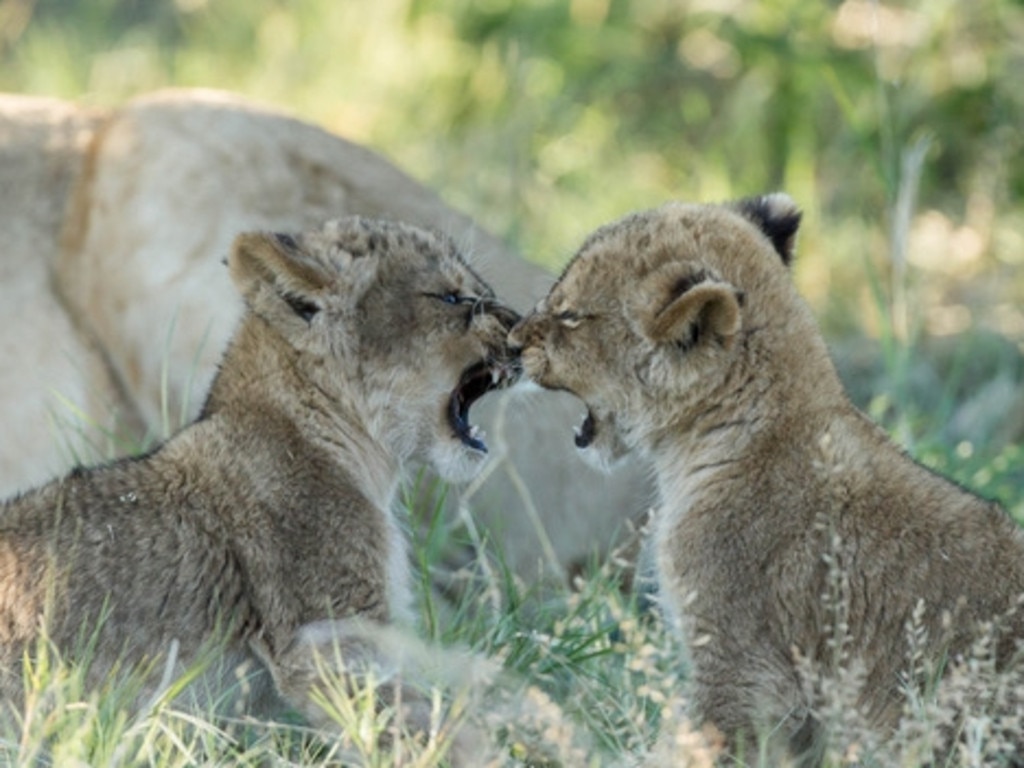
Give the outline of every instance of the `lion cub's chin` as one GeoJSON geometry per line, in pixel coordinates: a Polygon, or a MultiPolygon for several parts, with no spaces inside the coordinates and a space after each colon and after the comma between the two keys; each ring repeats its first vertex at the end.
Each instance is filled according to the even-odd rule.
{"type": "Polygon", "coordinates": [[[622,452],[610,445],[606,445],[602,443],[577,450],[578,454],[583,462],[590,467],[604,474],[612,474],[620,465],[624,464],[629,451],[622,452]]]}
{"type": "Polygon", "coordinates": [[[464,483],[470,481],[478,475],[488,459],[487,453],[465,445],[457,440],[437,441],[430,450],[430,463],[438,473],[443,480],[452,483],[464,483]]]}

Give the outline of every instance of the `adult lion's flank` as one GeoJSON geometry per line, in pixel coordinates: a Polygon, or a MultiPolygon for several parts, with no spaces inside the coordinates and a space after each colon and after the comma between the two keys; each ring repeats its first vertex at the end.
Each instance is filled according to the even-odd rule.
{"type": "Polygon", "coordinates": [[[922,626],[923,653],[936,668],[958,664],[984,622],[996,620],[996,657],[1007,663],[1024,634],[1024,614],[1016,608],[1024,589],[1024,535],[1002,510],[915,463],[848,401],[811,312],[794,288],[789,270],[800,213],[788,195],[775,194],[721,205],[670,204],[624,218],[591,234],[546,298],[514,328],[509,340],[521,349],[526,374],[545,387],[573,392],[585,402],[588,412],[575,440],[584,453],[605,464],[635,450],[654,462],[661,498],[652,528],[661,603],[690,646],[697,713],[723,732],[735,754],[755,759],[764,738],[773,750],[815,758],[822,736],[814,691],[800,670],[834,668],[840,663],[865,670],[856,710],[882,738],[896,726],[905,703],[902,687],[910,669],[907,626],[922,626]],[[837,628],[822,601],[837,567],[850,586],[842,595],[845,627],[837,628]]]}

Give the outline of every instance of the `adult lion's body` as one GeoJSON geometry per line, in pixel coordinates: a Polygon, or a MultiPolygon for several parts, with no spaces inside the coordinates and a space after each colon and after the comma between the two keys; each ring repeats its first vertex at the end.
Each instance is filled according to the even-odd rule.
{"type": "MultiPolygon", "coordinates": [[[[158,435],[195,414],[240,308],[222,263],[233,235],[249,228],[298,230],[345,213],[381,216],[439,228],[457,239],[483,274],[516,306],[526,307],[547,288],[548,274],[517,256],[434,194],[375,154],[313,126],[224,94],[205,91],[168,91],[137,100],[113,112],[88,111],[62,102],[8,96],[0,101],[0,190],[5,238],[0,247],[3,298],[0,337],[6,363],[0,374],[0,423],[13,426],[0,448],[0,495],[30,487],[71,466],[77,458],[125,451],[124,444],[111,445],[110,433],[126,437],[130,446],[145,432],[158,435]]],[[[620,524],[622,510],[643,511],[647,495],[639,472],[621,474],[614,482],[566,470],[573,458],[557,437],[579,410],[571,397],[529,404],[531,420],[503,418],[507,395],[481,408],[497,463],[471,501],[492,538],[506,543],[511,565],[524,575],[535,571],[539,560],[560,569],[608,542],[620,524]],[[546,535],[536,534],[538,517],[546,535]]]]}
{"type": "Polygon", "coordinates": [[[598,230],[586,242],[549,294],[512,332],[528,374],[541,385],[574,392],[588,404],[588,416],[577,434],[577,445],[607,462],[635,450],[654,462],[661,498],[653,526],[660,600],[689,645],[698,714],[724,732],[737,755],[755,758],[764,739],[786,751],[813,757],[822,744],[821,679],[835,690],[840,671],[847,671],[849,719],[859,718],[879,740],[892,733],[907,703],[906,688],[963,661],[989,622],[992,660],[1007,665],[1024,636],[1024,535],[1005,512],[914,462],[847,399],[808,305],[796,293],[788,268],[800,213],[785,194],[720,205],[671,204],[625,218],[598,230]]]}
{"type": "Polygon", "coordinates": [[[0,496],[42,481],[68,466],[69,452],[85,450],[84,442],[70,429],[58,435],[51,427],[50,407],[66,400],[87,412],[105,414],[118,397],[113,381],[87,334],[71,320],[54,293],[52,282],[66,206],[82,172],[87,148],[95,132],[100,116],[57,101],[8,96],[0,98],[0,215],[3,235],[0,241],[0,353],[4,362],[0,369],[0,401],[5,437],[0,443],[0,496]]]}

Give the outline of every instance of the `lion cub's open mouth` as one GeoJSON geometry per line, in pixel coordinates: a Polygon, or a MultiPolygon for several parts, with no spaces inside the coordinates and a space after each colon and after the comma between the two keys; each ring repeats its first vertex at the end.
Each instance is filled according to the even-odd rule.
{"type": "Polygon", "coordinates": [[[490,391],[500,389],[513,384],[518,375],[513,366],[492,361],[482,361],[469,367],[463,372],[457,385],[450,395],[448,406],[448,420],[455,434],[466,446],[482,452],[487,452],[487,447],[484,441],[485,434],[477,425],[469,423],[469,413],[472,405],[490,391]]]}
{"type": "Polygon", "coordinates": [[[574,433],[574,441],[577,448],[582,449],[587,448],[592,442],[596,433],[596,423],[592,411],[588,408],[586,415],[581,425],[575,428],[574,433]]]}

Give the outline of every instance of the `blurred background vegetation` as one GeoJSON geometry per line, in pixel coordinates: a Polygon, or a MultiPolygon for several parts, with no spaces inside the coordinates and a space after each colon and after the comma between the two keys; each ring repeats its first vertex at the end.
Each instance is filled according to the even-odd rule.
{"type": "Polygon", "coordinates": [[[624,213],[672,198],[712,200],[785,188],[806,211],[796,276],[831,338],[855,395],[908,441],[937,439],[960,459],[970,460],[979,442],[998,450],[1024,435],[1022,391],[1024,339],[1024,5],[1018,0],[839,1],[767,0],[133,0],[0,0],[0,89],[113,105],[142,92],[170,85],[224,87],[276,105],[381,151],[533,259],[557,269],[590,229],[624,213]]]}

